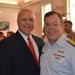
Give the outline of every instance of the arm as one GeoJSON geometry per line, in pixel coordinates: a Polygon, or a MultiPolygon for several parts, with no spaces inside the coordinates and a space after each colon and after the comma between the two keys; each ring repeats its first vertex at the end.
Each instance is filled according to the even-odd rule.
{"type": "Polygon", "coordinates": [[[4,42],[2,42],[0,46],[0,75],[11,75],[12,67],[12,63],[11,52],[6,43],[4,42]]]}

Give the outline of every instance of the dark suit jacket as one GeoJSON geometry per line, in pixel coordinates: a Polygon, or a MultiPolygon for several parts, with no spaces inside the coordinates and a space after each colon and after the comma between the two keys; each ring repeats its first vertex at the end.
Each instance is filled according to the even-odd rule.
{"type": "MultiPolygon", "coordinates": [[[[0,75],[39,75],[39,65],[38,67],[30,51],[28,46],[27,45],[25,41],[18,31],[14,34],[14,35],[5,39],[1,41],[0,50],[0,75]]],[[[39,50],[39,54],[41,54],[41,50],[44,44],[43,40],[42,39],[37,37],[33,35],[33,37],[38,46],[39,50]]]]}

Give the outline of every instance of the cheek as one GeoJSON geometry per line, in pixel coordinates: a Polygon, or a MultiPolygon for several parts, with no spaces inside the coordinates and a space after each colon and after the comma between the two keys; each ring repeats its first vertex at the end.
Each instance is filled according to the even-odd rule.
{"type": "Polygon", "coordinates": [[[45,28],[44,33],[45,34],[49,33],[48,32],[48,29],[45,28]]]}
{"type": "Polygon", "coordinates": [[[31,31],[34,29],[34,26],[32,26],[31,31]]]}
{"type": "Polygon", "coordinates": [[[18,25],[19,27],[22,26],[22,22],[20,21],[18,21],[18,25]]]}
{"type": "Polygon", "coordinates": [[[59,35],[64,33],[64,28],[59,28],[58,35],[59,33],[59,35]]]}
{"type": "Polygon", "coordinates": [[[34,28],[34,24],[31,24],[31,28],[33,29],[34,28]]]}

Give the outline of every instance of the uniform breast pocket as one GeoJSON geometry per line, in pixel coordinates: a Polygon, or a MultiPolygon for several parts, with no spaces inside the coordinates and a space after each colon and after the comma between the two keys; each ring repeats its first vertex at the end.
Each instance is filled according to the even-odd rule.
{"type": "Polygon", "coordinates": [[[52,54],[51,59],[53,62],[61,63],[65,62],[66,59],[64,58],[66,58],[65,55],[66,54],[52,54]]]}

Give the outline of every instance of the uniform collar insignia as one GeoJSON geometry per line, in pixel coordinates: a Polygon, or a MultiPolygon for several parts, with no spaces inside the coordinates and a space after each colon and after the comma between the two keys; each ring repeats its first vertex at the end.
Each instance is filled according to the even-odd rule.
{"type": "Polygon", "coordinates": [[[75,42],[73,40],[69,39],[66,41],[75,47],[75,42]]]}

